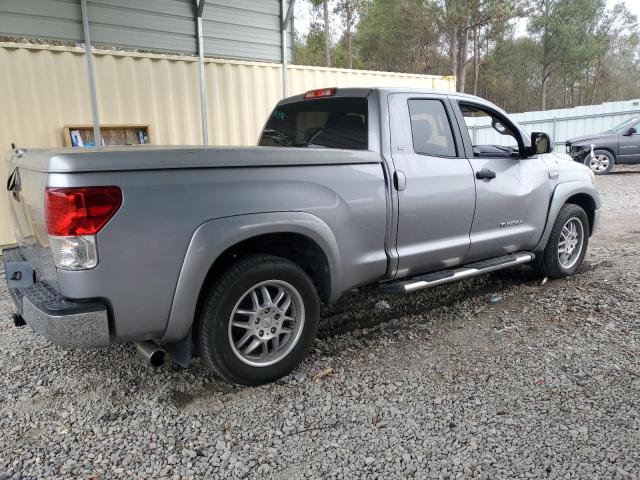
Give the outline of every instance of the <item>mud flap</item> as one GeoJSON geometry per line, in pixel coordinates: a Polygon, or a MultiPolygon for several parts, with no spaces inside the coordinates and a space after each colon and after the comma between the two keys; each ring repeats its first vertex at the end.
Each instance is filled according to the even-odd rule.
{"type": "Polygon", "coordinates": [[[185,369],[189,367],[192,359],[192,333],[190,329],[187,335],[184,339],[177,342],[169,343],[165,344],[165,348],[170,357],[181,367],[185,369]]]}

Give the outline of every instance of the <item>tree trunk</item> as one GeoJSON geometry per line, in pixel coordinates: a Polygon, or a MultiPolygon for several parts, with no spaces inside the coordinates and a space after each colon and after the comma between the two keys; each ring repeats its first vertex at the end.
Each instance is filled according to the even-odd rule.
{"type": "Polygon", "coordinates": [[[542,79],[540,93],[540,109],[544,112],[546,109],[546,101],[548,86],[548,75],[547,73],[548,69],[548,65],[544,64],[542,72],[542,79]]]}
{"type": "Polygon", "coordinates": [[[325,67],[331,67],[330,48],[330,33],[329,10],[329,0],[324,0],[323,4],[324,14],[324,27],[325,59],[325,67]]]}
{"type": "Polygon", "coordinates": [[[593,88],[591,101],[591,105],[594,105],[596,100],[596,95],[598,87],[598,82],[600,75],[601,66],[601,62],[600,57],[598,61],[598,62],[594,76],[593,83],[593,88]]]}
{"type": "Polygon", "coordinates": [[[478,91],[479,74],[480,64],[479,39],[479,26],[474,29],[473,45],[474,51],[474,76],[473,95],[477,95],[478,91]]]}
{"type": "Polygon", "coordinates": [[[347,5],[346,10],[347,47],[348,64],[348,68],[351,69],[353,68],[353,54],[352,21],[352,12],[351,5],[347,5]]]}
{"type": "MultiPolygon", "coordinates": [[[[457,50],[458,46],[457,39],[457,33],[456,28],[448,32],[449,54],[451,65],[451,75],[456,76],[458,72],[457,62],[458,60],[458,54],[457,50]]],[[[457,79],[456,81],[456,88],[457,86],[457,79]]]]}
{"type": "Polygon", "coordinates": [[[457,46],[456,77],[456,91],[461,92],[465,92],[466,74],[467,53],[468,41],[468,29],[458,30],[457,42],[458,46],[457,46]]]}

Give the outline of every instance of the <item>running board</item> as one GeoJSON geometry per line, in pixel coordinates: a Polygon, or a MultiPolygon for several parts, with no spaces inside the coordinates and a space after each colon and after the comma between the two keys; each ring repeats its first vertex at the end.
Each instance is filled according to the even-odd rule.
{"type": "Polygon", "coordinates": [[[512,254],[469,264],[457,269],[439,271],[423,275],[409,279],[406,279],[380,284],[379,289],[382,294],[404,294],[480,275],[510,267],[531,262],[535,259],[535,254],[530,252],[520,252],[512,254]]]}

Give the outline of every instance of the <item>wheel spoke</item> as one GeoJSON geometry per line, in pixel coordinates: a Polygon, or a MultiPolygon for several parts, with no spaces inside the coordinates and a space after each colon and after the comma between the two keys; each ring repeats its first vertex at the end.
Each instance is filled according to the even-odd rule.
{"type": "Polygon", "coordinates": [[[233,321],[232,324],[232,326],[244,329],[250,329],[251,327],[248,322],[233,321]]]}
{"type": "Polygon", "coordinates": [[[240,340],[236,342],[236,348],[240,348],[252,337],[252,333],[249,331],[247,331],[241,338],[240,340]]]}
{"type": "Polygon", "coordinates": [[[252,310],[240,309],[238,309],[234,312],[237,314],[251,316],[255,315],[256,312],[252,310]]]}
{"type": "Polygon", "coordinates": [[[286,294],[285,290],[281,287],[279,287],[278,290],[278,292],[275,297],[273,301],[273,304],[277,307],[282,300],[286,294]]]}
{"type": "Polygon", "coordinates": [[[243,350],[243,354],[246,355],[254,351],[254,350],[263,343],[258,339],[254,339],[249,345],[248,347],[243,350]]]}
{"type": "Polygon", "coordinates": [[[262,285],[260,288],[261,293],[263,298],[263,302],[262,306],[267,306],[273,303],[272,302],[271,296],[266,286],[262,285]]]}
{"type": "Polygon", "coordinates": [[[285,299],[282,304],[279,308],[283,314],[286,314],[291,304],[292,300],[291,296],[287,294],[285,299]]]}
{"type": "Polygon", "coordinates": [[[258,300],[257,292],[254,290],[252,290],[251,293],[251,297],[254,310],[258,310],[260,307],[259,298],[258,300]]]}
{"type": "Polygon", "coordinates": [[[280,348],[279,334],[272,339],[273,347],[273,351],[274,353],[278,351],[280,348]]]}
{"type": "Polygon", "coordinates": [[[268,346],[267,347],[267,342],[262,342],[262,358],[263,358],[269,355],[268,346]]]}

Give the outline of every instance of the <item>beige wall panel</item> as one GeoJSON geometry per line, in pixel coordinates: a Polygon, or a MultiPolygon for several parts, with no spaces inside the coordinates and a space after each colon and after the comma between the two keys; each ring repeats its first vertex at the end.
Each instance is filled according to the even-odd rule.
{"type": "MultiPolygon", "coordinates": [[[[66,124],[90,124],[92,120],[85,61],[82,49],[22,44],[0,43],[0,150],[3,159],[12,142],[21,148],[63,147],[62,127],[66,124]]],[[[201,144],[200,122],[199,71],[196,58],[190,57],[95,50],[94,61],[100,123],[141,123],[150,125],[153,143],[162,145],[201,144]]],[[[282,95],[281,64],[206,59],[205,68],[210,145],[254,145],[267,116],[282,95]]],[[[455,89],[452,77],[444,77],[312,67],[293,65],[288,68],[290,96],[316,88],[335,86],[340,87],[406,86],[449,90],[455,89]]],[[[14,243],[7,196],[0,192],[0,245],[14,243]]],[[[0,164],[0,186],[6,177],[4,160],[0,164]]]]}

